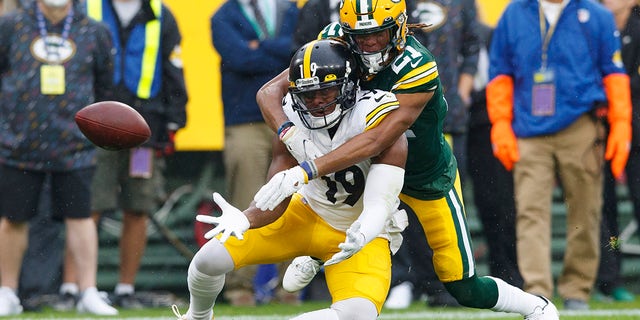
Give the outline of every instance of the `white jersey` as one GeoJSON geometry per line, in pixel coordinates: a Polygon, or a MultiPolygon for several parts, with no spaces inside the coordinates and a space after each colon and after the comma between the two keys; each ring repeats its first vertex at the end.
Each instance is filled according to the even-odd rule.
{"type": "MultiPolygon", "coordinates": [[[[365,182],[372,161],[368,159],[346,169],[314,179],[302,187],[298,192],[315,212],[334,228],[345,232],[359,216],[363,208],[363,194],[365,186],[365,182]]],[[[305,130],[306,133],[321,151],[325,154],[335,149],[353,137],[378,125],[381,120],[393,110],[398,108],[399,104],[394,94],[386,91],[376,90],[369,90],[365,91],[358,91],[355,106],[344,115],[332,139],[327,129],[321,129],[311,130],[304,126],[297,112],[293,110],[293,103],[290,95],[286,96],[283,102],[283,108],[287,116],[296,126],[298,130],[305,130]]]]}

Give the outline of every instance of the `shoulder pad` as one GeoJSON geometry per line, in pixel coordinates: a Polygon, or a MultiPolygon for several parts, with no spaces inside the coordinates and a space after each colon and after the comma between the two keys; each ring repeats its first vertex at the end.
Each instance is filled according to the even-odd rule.
{"type": "Polygon", "coordinates": [[[325,39],[335,37],[343,37],[344,34],[340,25],[338,22],[333,22],[326,26],[321,31],[318,35],[317,39],[325,39]]]}

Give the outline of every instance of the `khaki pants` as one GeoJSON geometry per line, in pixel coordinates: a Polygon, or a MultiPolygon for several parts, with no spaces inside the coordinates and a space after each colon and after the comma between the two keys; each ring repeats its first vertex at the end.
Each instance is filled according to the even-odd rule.
{"type": "Polygon", "coordinates": [[[557,281],[558,293],[563,299],[571,299],[588,300],[595,281],[599,262],[599,226],[601,217],[602,187],[603,143],[597,143],[601,138],[602,128],[589,115],[583,115],[567,128],[555,134],[530,138],[518,138],[520,157],[514,168],[514,179],[517,210],[517,242],[518,262],[525,284],[525,290],[532,293],[552,297],[554,292],[551,264],[551,215],[552,195],[557,177],[559,177],[567,210],[566,219],[566,245],[562,271],[557,281]]]}

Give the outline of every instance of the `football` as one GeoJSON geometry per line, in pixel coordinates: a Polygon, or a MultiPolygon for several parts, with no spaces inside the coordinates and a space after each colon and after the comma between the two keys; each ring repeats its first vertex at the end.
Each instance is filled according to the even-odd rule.
{"type": "Polygon", "coordinates": [[[143,117],[133,108],[123,103],[115,101],[101,101],[87,106],[78,111],[75,115],[75,122],[82,133],[94,144],[104,149],[111,150],[119,150],[131,148],[138,146],[147,141],[151,134],[151,130],[143,117]]]}

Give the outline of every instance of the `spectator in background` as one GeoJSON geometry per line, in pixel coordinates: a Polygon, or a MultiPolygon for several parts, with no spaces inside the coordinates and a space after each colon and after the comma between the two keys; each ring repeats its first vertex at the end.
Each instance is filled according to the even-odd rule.
{"type": "Polygon", "coordinates": [[[309,0],[300,8],[298,19],[293,36],[291,52],[294,52],[306,43],[317,38],[319,33],[326,26],[332,22],[337,22],[339,19],[339,6],[341,2],[340,0],[309,0]]]}
{"type": "MultiPolygon", "coordinates": [[[[630,153],[626,168],[626,180],[636,220],[640,222],[640,8],[636,0],[602,0],[601,2],[613,13],[617,28],[620,33],[622,60],[631,82],[632,114],[632,141],[630,153]]],[[[635,297],[623,285],[620,273],[622,256],[615,244],[616,239],[619,233],[618,220],[618,213],[616,189],[616,181],[611,173],[609,164],[607,162],[604,173],[603,214],[601,224],[601,254],[597,282],[597,287],[605,299],[611,299],[615,301],[632,301],[635,297]]]]}
{"type": "MultiPolygon", "coordinates": [[[[440,78],[448,108],[444,123],[444,132],[457,160],[460,177],[463,183],[467,178],[466,133],[473,80],[477,67],[479,46],[478,23],[476,13],[476,4],[474,0],[415,0],[407,2],[408,22],[427,24],[428,28],[413,30],[415,38],[426,47],[436,58],[440,78]]],[[[427,294],[429,306],[460,306],[457,302],[446,290],[437,277],[431,261],[432,252],[426,244],[421,226],[416,220],[410,223],[404,233],[405,243],[393,258],[393,287],[385,305],[386,307],[399,309],[408,307],[415,294],[427,294]]],[[[415,218],[410,214],[410,219],[415,218]]]]}
{"type": "Polygon", "coordinates": [[[564,301],[565,310],[584,310],[589,308],[588,302],[595,282],[600,254],[599,232],[602,204],[602,173],[603,157],[611,162],[613,177],[620,177],[627,161],[631,139],[631,106],[629,78],[625,72],[620,53],[620,43],[612,14],[600,4],[591,1],[573,0],[517,0],[511,2],[503,13],[493,34],[490,56],[490,82],[487,87],[487,100],[489,116],[492,123],[491,136],[494,154],[509,171],[513,169],[517,211],[516,223],[518,263],[524,282],[524,290],[536,294],[550,296],[554,294],[554,281],[551,269],[551,205],[556,173],[560,179],[567,208],[566,245],[563,268],[557,281],[557,292],[564,301]],[[608,138],[604,136],[602,127],[593,115],[595,109],[605,100],[609,100],[608,121],[611,129],[608,138]],[[607,138],[606,150],[603,155],[603,141],[607,138]]]}
{"type": "Polygon", "coordinates": [[[482,230],[488,249],[487,261],[490,275],[503,279],[522,289],[523,281],[518,269],[516,251],[515,224],[515,216],[516,212],[513,188],[513,177],[493,155],[490,137],[491,125],[487,112],[485,87],[488,81],[488,48],[490,43],[492,28],[486,24],[478,23],[477,28],[481,41],[479,57],[478,70],[474,79],[474,90],[471,95],[471,104],[469,110],[469,127],[467,144],[468,164],[468,172],[472,186],[474,203],[482,226],[482,230]]]}
{"type": "Polygon", "coordinates": [[[80,291],[80,298],[77,307],[78,311],[101,315],[117,315],[117,310],[110,306],[99,296],[96,285],[98,239],[96,229],[90,215],[90,185],[95,163],[95,148],[82,134],[73,121],[75,113],[83,107],[95,101],[103,100],[111,94],[113,69],[112,43],[107,28],[91,20],[71,0],[37,0],[24,9],[0,18],[0,125],[0,222],[0,316],[18,315],[23,311],[20,301],[16,294],[20,269],[28,241],[29,219],[36,215],[41,190],[48,175],[51,179],[52,214],[59,219],[64,219],[66,227],[66,242],[73,258],[72,263],[78,271],[77,281],[80,291]]]}
{"type": "MultiPolygon", "coordinates": [[[[88,16],[106,24],[111,32],[116,53],[114,81],[116,90],[106,98],[130,105],[142,115],[151,128],[152,135],[148,142],[138,148],[118,151],[98,150],[96,171],[92,184],[92,209],[97,223],[101,214],[122,209],[122,230],[119,244],[120,252],[119,280],[114,289],[114,305],[127,309],[137,309],[143,306],[135,297],[135,280],[147,243],[147,227],[148,215],[154,211],[165,194],[163,172],[165,168],[164,158],[174,152],[174,137],[177,130],[185,126],[187,95],[184,79],[181,56],[181,35],[174,17],[170,10],[159,0],[85,0],[88,16]]],[[[64,279],[60,290],[62,295],[73,293],[73,281],[75,272],[65,263],[64,279]]]]}
{"type": "MultiPolygon", "coordinates": [[[[295,3],[287,0],[227,0],[211,18],[211,28],[213,45],[221,58],[220,70],[221,74],[222,98],[225,122],[225,149],[223,155],[229,202],[235,207],[248,208],[254,195],[265,182],[271,158],[271,147],[274,134],[265,123],[256,101],[256,93],[261,86],[289,66],[293,30],[297,21],[298,9],[295,3]]],[[[228,276],[224,297],[233,305],[252,305],[256,303],[252,284],[256,269],[256,265],[231,272],[228,276]]]]}

